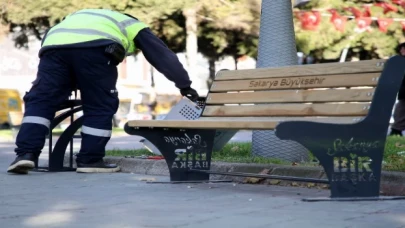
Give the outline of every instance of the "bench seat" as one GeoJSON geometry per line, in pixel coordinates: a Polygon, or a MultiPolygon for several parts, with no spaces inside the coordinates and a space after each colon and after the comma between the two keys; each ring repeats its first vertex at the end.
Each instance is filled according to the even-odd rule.
{"type": "Polygon", "coordinates": [[[334,123],[345,124],[354,123],[359,121],[364,117],[361,116],[357,117],[299,117],[295,118],[291,117],[279,118],[266,118],[255,120],[251,118],[225,118],[215,118],[203,117],[199,119],[195,120],[137,120],[129,121],[128,124],[130,127],[139,128],[147,127],[150,128],[168,128],[191,129],[227,129],[250,130],[274,129],[280,122],[287,121],[307,121],[329,123],[334,123]]]}

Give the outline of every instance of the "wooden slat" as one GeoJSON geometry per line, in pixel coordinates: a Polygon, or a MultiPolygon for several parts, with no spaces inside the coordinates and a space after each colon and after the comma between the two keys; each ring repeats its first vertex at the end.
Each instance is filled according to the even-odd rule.
{"type": "Polygon", "coordinates": [[[374,86],[377,84],[380,73],[369,73],[367,74],[357,74],[341,75],[319,76],[294,77],[286,78],[275,78],[255,80],[244,80],[222,81],[215,81],[211,88],[211,92],[243,91],[264,90],[294,89],[313,88],[329,88],[344,87],[367,86],[374,86]]]}
{"type": "Polygon", "coordinates": [[[207,98],[206,103],[209,104],[236,104],[259,103],[273,103],[313,102],[329,102],[352,101],[360,102],[363,101],[371,101],[375,89],[328,89],[326,90],[292,90],[270,91],[265,91],[241,93],[210,93],[207,98]]]}
{"type": "Polygon", "coordinates": [[[388,60],[382,59],[377,60],[368,60],[355,62],[333,63],[313,64],[309,65],[287,66],[274,68],[270,68],[248,69],[243,70],[221,71],[217,73],[215,80],[231,80],[250,79],[254,79],[276,77],[303,76],[309,76],[337,74],[367,73],[374,72],[381,72],[383,68],[383,64],[388,60]]]}
{"type": "Polygon", "coordinates": [[[238,117],[269,116],[358,116],[367,115],[369,106],[369,103],[351,103],[341,104],[326,103],[322,104],[276,104],[254,105],[219,106],[206,106],[203,113],[203,116],[227,116],[231,117],[233,116],[238,117]]]}
{"type": "MultiPolygon", "coordinates": [[[[203,116],[198,119],[198,120],[211,121],[241,121],[239,122],[247,121],[276,121],[276,122],[284,120],[293,120],[305,118],[306,117],[205,117],[203,116]]],[[[326,118],[324,117],[319,117],[322,118],[326,118]]]]}
{"type": "Polygon", "coordinates": [[[268,118],[268,120],[255,120],[251,121],[241,120],[224,120],[225,118],[218,120],[138,120],[128,121],[128,125],[131,127],[157,127],[166,128],[195,129],[228,129],[251,130],[263,130],[274,129],[279,122],[286,121],[297,120],[318,122],[329,123],[346,124],[358,122],[361,118],[345,117],[319,118],[311,117],[306,118],[268,118]]]}
{"type": "Polygon", "coordinates": [[[290,117],[201,117],[197,120],[200,121],[234,121],[238,122],[249,121],[258,121],[258,122],[262,121],[269,122],[267,121],[278,122],[283,121],[304,120],[319,120],[323,119],[324,122],[332,121],[335,119],[338,121],[342,121],[342,120],[351,122],[355,122],[359,121],[364,118],[364,116],[342,117],[321,116],[305,117],[294,117],[288,116],[290,117]]]}

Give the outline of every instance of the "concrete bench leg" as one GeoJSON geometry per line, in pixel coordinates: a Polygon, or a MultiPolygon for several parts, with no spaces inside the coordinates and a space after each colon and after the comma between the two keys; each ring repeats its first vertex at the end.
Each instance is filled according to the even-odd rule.
{"type": "Polygon", "coordinates": [[[332,124],[297,121],[280,123],[277,127],[276,133],[279,138],[285,140],[293,140],[298,142],[310,150],[316,157],[324,169],[329,181],[331,193],[330,199],[310,199],[307,201],[330,200],[371,200],[394,199],[405,199],[405,197],[380,197],[380,181],[383,156],[386,138],[384,132],[379,129],[369,121],[365,120],[355,124],[332,124]]]}
{"type": "Polygon", "coordinates": [[[130,127],[126,124],[124,128],[126,133],[130,135],[137,135],[145,138],[157,147],[164,157],[168,166],[171,181],[209,181],[209,174],[205,173],[190,172],[191,169],[196,170],[210,170],[212,150],[215,136],[215,130],[182,129],[154,128],[138,128],[130,127]]]}

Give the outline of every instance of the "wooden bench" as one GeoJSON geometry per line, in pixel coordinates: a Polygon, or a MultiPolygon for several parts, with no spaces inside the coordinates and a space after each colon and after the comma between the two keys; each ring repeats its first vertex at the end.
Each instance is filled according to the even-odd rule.
{"type": "MultiPolygon", "coordinates": [[[[155,145],[163,153],[169,168],[171,181],[184,181],[209,180],[209,174],[233,175],[234,174],[210,171],[212,148],[216,130],[242,129],[253,130],[275,130],[278,137],[284,140],[294,140],[306,147],[317,157],[326,172],[328,180],[314,180],[302,179],[302,181],[325,182],[330,184],[332,198],[353,197],[374,197],[379,196],[381,166],[386,137],[392,110],[405,70],[405,58],[396,55],[388,60],[371,60],[355,62],[320,64],[246,70],[219,71],[210,89],[202,115],[198,120],[170,120],[130,121],[126,123],[125,130],[128,134],[143,136],[155,145]],[[340,165],[335,167],[334,160],[340,165]]],[[[284,178],[262,175],[268,178],[284,178]]]]}

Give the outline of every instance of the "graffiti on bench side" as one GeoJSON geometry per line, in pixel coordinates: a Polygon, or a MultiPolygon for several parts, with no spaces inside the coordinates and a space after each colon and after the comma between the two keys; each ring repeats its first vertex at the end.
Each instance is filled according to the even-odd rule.
{"type": "Polygon", "coordinates": [[[353,183],[364,182],[376,182],[377,179],[372,169],[372,159],[367,156],[359,156],[356,154],[351,153],[348,157],[335,157],[334,166],[334,171],[332,175],[332,182],[349,182],[353,183]]]}
{"type": "Polygon", "coordinates": [[[186,133],[185,132],[183,137],[171,136],[164,136],[164,138],[165,142],[176,146],[181,145],[197,145],[200,147],[207,147],[207,145],[206,141],[202,140],[202,138],[199,134],[195,134],[195,135],[191,137],[186,133]]]}
{"type": "Polygon", "coordinates": [[[174,153],[176,154],[176,157],[171,167],[173,169],[183,169],[188,168],[201,169],[205,169],[209,168],[205,149],[196,149],[192,146],[188,146],[187,148],[181,149],[175,149],[174,153]]]}
{"type": "Polygon", "coordinates": [[[339,138],[334,140],[331,147],[327,149],[327,154],[333,158],[333,163],[334,167],[333,172],[331,175],[331,182],[349,182],[355,184],[361,182],[377,182],[378,176],[377,178],[374,172],[375,165],[379,165],[369,156],[371,156],[370,152],[380,147],[382,142],[378,140],[373,141],[361,140],[357,140],[353,137],[348,140],[343,140],[339,138]]]}
{"type": "Polygon", "coordinates": [[[176,146],[174,153],[176,157],[171,166],[172,169],[182,169],[189,168],[202,169],[200,168],[209,169],[209,163],[207,160],[206,152],[208,144],[205,140],[203,140],[202,136],[198,134],[190,135],[186,133],[181,136],[164,136],[164,141],[172,146],[176,146]],[[180,148],[179,146],[185,146],[180,148]]]}
{"type": "Polygon", "coordinates": [[[338,139],[340,138],[334,140],[332,148],[328,148],[327,154],[331,156],[338,155],[336,154],[347,152],[358,152],[365,153],[369,152],[370,149],[374,149],[379,147],[380,145],[380,141],[376,140],[377,141],[358,141],[356,140],[352,137],[349,141],[345,142],[341,139],[338,139]]]}

